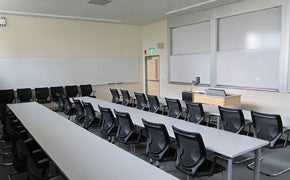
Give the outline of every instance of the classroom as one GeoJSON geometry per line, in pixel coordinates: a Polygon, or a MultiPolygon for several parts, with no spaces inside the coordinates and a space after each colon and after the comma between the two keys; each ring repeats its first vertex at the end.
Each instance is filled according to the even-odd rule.
{"type": "MultiPolygon", "coordinates": [[[[30,0],[26,2],[12,2],[8,0],[0,0],[0,90],[9,89],[29,88],[33,89],[43,87],[65,86],[90,84],[97,101],[90,101],[96,110],[99,105],[109,106],[118,110],[126,110],[107,103],[112,101],[112,95],[109,89],[128,90],[132,96],[133,92],[149,94],[152,90],[156,96],[183,100],[183,92],[194,91],[192,101],[201,93],[211,88],[221,90],[230,95],[239,95],[239,102],[228,107],[232,108],[269,114],[279,114],[282,118],[284,130],[288,128],[285,122],[290,115],[290,47],[290,0],[198,0],[194,1],[176,0],[170,0],[138,2],[132,2],[128,0],[89,0],[82,2],[63,0],[59,2],[48,2],[41,0],[30,0]],[[153,81],[149,65],[154,59],[156,64],[153,81]],[[198,76],[201,80],[198,84],[192,85],[198,76]],[[150,84],[158,82],[157,87],[150,84]],[[105,5],[96,4],[95,3],[99,2],[105,5]]],[[[225,162],[226,167],[231,167],[230,171],[226,170],[225,177],[220,175],[207,177],[204,179],[242,179],[242,175],[237,177],[235,173],[235,166],[242,166],[225,162]]],[[[266,176],[247,169],[245,164],[241,172],[245,171],[256,179],[287,179],[289,172],[273,177],[266,176]]],[[[155,119],[150,115],[144,114],[136,117],[155,119]]],[[[214,153],[218,152],[215,148],[205,143],[214,153]]],[[[134,115],[130,114],[135,125],[142,122],[140,118],[136,123],[133,119],[134,115]]],[[[261,155],[257,150],[263,147],[255,147],[256,156],[261,155]]],[[[162,171],[159,179],[166,178],[162,171]]],[[[168,129],[170,138],[175,135],[168,129]]],[[[186,178],[178,175],[174,177],[180,179],[186,178]]]]}

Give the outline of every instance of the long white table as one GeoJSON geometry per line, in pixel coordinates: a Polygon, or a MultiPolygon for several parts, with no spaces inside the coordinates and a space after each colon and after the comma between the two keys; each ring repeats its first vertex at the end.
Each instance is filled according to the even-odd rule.
{"type": "Polygon", "coordinates": [[[166,127],[170,136],[173,138],[175,138],[172,128],[173,125],[184,130],[188,131],[197,132],[201,134],[203,138],[205,145],[207,149],[225,156],[229,158],[227,170],[228,170],[228,178],[229,180],[233,179],[232,174],[232,163],[234,158],[251,151],[255,151],[255,160],[256,164],[254,176],[254,179],[257,180],[260,178],[260,164],[261,148],[269,143],[266,141],[225,131],[196,124],[181,120],[176,119],[161,115],[139,110],[135,108],[127,107],[122,105],[116,104],[106,101],[88,97],[80,97],[76,99],[78,99],[92,104],[95,110],[98,110],[98,105],[111,108],[112,110],[115,109],[118,111],[128,112],[130,115],[134,124],[138,126],[143,127],[142,118],[152,122],[163,123],[166,127]]]}
{"type": "Polygon", "coordinates": [[[73,123],[60,115],[37,103],[31,102],[32,103],[10,104],[8,106],[28,130],[35,139],[51,158],[70,180],[87,180],[100,179],[104,180],[127,179],[132,180],[141,179],[145,180],[152,179],[161,179],[172,180],[177,178],[157,168],[114,145],[84,129],[73,123]]]}

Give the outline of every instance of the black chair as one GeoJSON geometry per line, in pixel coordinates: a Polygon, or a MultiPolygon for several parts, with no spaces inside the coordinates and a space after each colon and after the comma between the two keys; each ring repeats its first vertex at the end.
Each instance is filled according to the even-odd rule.
{"type": "Polygon", "coordinates": [[[211,176],[226,170],[226,168],[216,162],[217,158],[215,156],[214,161],[207,160],[206,158],[207,154],[205,146],[202,137],[199,133],[191,132],[184,131],[173,126],[173,130],[176,138],[177,147],[177,151],[176,168],[186,174],[189,180],[189,176],[198,177],[207,176],[211,176]]]}
{"type": "Polygon", "coordinates": [[[76,115],[76,110],[72,105],[72,103],[68,97],[63,97],[64,101],[64,109],[63,111],[65,115],[67,115],[69,120],[70,120],[72,116],[76,115]]]}
{"type": "MultiPolygon", "coordinates": [[[[283,127],[282,123],[281,116],[276,114],[268,114],[251,111],[251,114],[253,123],[254,133],[254,137],[264,140],[269,142],[269,144],[264,147],[270,149],[285,148],[288,144],[290,130],[289,129],[284,132],[283,131],[283,127]],[[287,134],[287,138],[283,139],[281,138],[283,134],[287,134]]],[[[290,168],[288,168],[276,173],[271,173],[263,171],[260,171],[260,173],[270,176],[277,176],[290,170],[290,168]]],[[[253,165],[256,163],[254,162],[250,164],[249,163],[248,168],[253,169],[253,165]]]]}
{"type": "Polygon", "coordinates": [[[76,111],[75,114],[76,115],[75,120],[77,123],[83,123],[85,119],[86,116],[84,107],[81,101],[79,100],[74,99],[73,102],[74,100],[75,108],[76,110],[74,111],[76,111]]]}
{"type": "MultiPolygon", "coordinates": [[[[248,132],[244,130],[246,125],[245,126],[245,121],[243,113],[241,109],[235,109],[218,106],[220,115],[221,125],[223,130],[239,134],[248,135],[249,135],[251,128],[250,124],[248,124],[249,126],[248,132]]],[[[254,159],[254,157],[253,155],[248,157],[243,158],[239,157],[234,159],[233,163],[238,164],[254,159]]],[[[220,158],[224,159],[228,159],[226,157],[222,156],[220,156],[220,158]]]]}
{"type": "Polygon", "coordinates": [[[203,107],[201,103],[187,102],[186,103],[186,108],[187,106],[186,113],[186,121],[187,121],[198,124],[207,125],[208,125],[208,122],[206,122],[206,116],[203,107]]]}
{"type": "Polygon", "coordinates": [[[4,120],[7,115],[7,104],[13,103],[15,98],[14,91],[13,89],[7,89],[3,90],[0,90],[0,118],[3,124],[3,118],[4,120]]]}
{"type": "Polygon", "coordinates": [[[136,100],[136,108],[140,110],[146,110],[147,112],[148,108],[147,105],[147,101],[146,97],[144,93],[138,93],[134,92],[136,100]]]}
{"type": "Polygon", "coordinates": [[[146,137],[143,136],[141,132],[137,132],[129,114],[130,113],[122,112],[121,112],[114,110],[114,114],[115,113],[118,125],[117,133],[116,135],[116,139],[121,143],[126,145],[130,145],[131,151],[131,153],[135,153],[135,145],[141,142],[145,142],[146,141],[146,137]]]}
{"type": "Polygon", "coordinates": [[[64,96],[65,98],[64,94],[60,94],[58,93],[56,94],[59,100],[58,101],[58,111],[60,112],[64,112],[65,107],[65,103],[64,96]]]}
{"type": "Polygon", "coordinates": [[[66,180],[66,179],[63,175],[59,174],[56,174],[52,176],[51,175],[49,165],[50,167],[50,161],[48,158],[42,159],[38,161],[31,157],[28,157],[26,161],[26,171],[21,173],[13,174],[7,179],[12,180],[35,180],[66,180]]]}
{"type": "Polygon", "coordinates": [[[120,95],[117,89],[111,89],[110,87],[110,91],[112,96],[112,102],[114,103],[121,104],[122,102],[120,99],[120,95]]]}
{"type": "Polygon", "coordinates": [[[134,104],[134,102],[133,104],[132,99],[128,91],[129,90],[121,90],[123,89],[120,90],[123,98],[122,103],[123,105],[128,106],[132,106],[133,108],[134,104]]]}
{"type": "Polygon", "coordinates": [[[84,121],[84,127],[85,129],[89,129],[89,127],[93,126],[93,125],[97,127],[100,127],[101,123],[101,114],[95,111],[91,103],[89,103],[83,102],[83,105],[86,113],[86,117],[84,121]]]}
{"type": "Polygon", "coordinates": [[[174,148],[172,143],[171,142],[166,128],[164,124],[153,123],[142,119],[142,121],[145,127],[145,129],[147,133],[147,140],[146,153],[149,157],[151,163],[153,159],[154,160],[156,161],[156,165],[159,166],[159,162],[161,162],[172,161],[176,159],[176,148],[174,148]]]}
{"type": "Polygon", "coordinates": [[[182,100],[186,102],[192,102],[193,100],[193,92],[189,91],[183,91],[182,94],[182,100]]]}
{"type": "Polygon", "coordinates": [[[72,97],[76,97],[78,94],[78,89],[77,85],[72,85],[70,86],[65,86],[66,96],[70,98],[72,97]]]}
{"type": "Polygon", "coordinates": [[[32,99],[32,89],[30,88],[20,88],[22,89],[17,89],[17,92],[18,102],[22,103],[23,102],[30,102],[32,99]]]}
{"type": "Polygon", "coordinates": [[[5,90],[0,90],[0,103],[6,104],[13,103],[13,102],[15,98],[14,90],[12,89],[7,89],[5,90]]]}
{"type": "Polygon", "coordinates": [[[223,130],[235,133],[241,133],[242,131],[245,127],[245,121],[243,113],[241,109],[234,109],[218,106],[221,120],[221,123],[223,130]]]}
{"type": "Polygon", "coordinates": [[[41,88],[35,88],[35,92],[36,102],[43,104],[45,103],[49,103],[52,101],[49,98],[49,88],[47,87],[43,87],[41,88]]]}
{"type": "Polygon", "coordinates": [[[51,95],[51,97],[52,101],[57,102],[59,101],[59,96],[58,98],[57,94],[64,94],[64,88],[61,86],[56,86],[54,87],[50,87],[51,95]]]}
{"type": "Polygon", "coordinates": [[[113,113],[110,108],[106,108],[104,107],[98,106],[101,114],[101,119],[102,123],[100,131],[102,135],[109,138],[109,142],[110,141],[114,142],[114,139],[116,135],[117,129],[117,121],[113,114],[113,113]]]}
{"type": "Polygon", "coordinates": [[[181,104],[179,100],[180,99],[175,99],[165,98],[167,106],[168,112],[168,116],[171,117],[175,118],[179,119],[178,118],[182,119],[182,109],[181,104]]]}
{"type": "Polygon", "coordinates": [[[148,100],[149,104],[149,111],[155,113],[162,114],[164,113],[162,109],[159,101],[157,96],[153,95],[147,95],[148,100]]]}
{"type": "MultiPolygon", "coordinates": [[[[49,175],[49,173],[46,173],[45,175],[43,167],[50,165],[48,161],[41,161],[35,162],[35,160],[31,158],[30,157],[27,161],[27,179],[30,180],[64,180],[66,179],[63,175],[59,174],[52,176],[49,175]]],[[[25,179],[24,177],[23,179],[25,179]]]]}
{"type": "Polygon", "coordinates": [[[94,97],[94,98],[97,96],[92,95],[93,91],[92,86],[91,84],[87,84],[83,85],[80,85],[80,88],[82,96],[87,96],[94,97]]]}
{"type": "Polygon", "coordinates": [[[121,104],[122,104],[122,102],[120,98],[120,95],[117,89],[111,89],[110,87],[110,91],[112,95],[112,103],[121,104]]]}

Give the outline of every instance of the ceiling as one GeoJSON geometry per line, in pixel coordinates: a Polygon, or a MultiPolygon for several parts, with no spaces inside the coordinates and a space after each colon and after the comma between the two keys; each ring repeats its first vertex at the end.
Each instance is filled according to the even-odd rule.
{"type": "Polygon", "coordinates": [[[19,0],[0,0],[0,14],[17,14],[37,16],[42,16],[88,20],[110,22],[115,22],[124,24],[139,25],[145,25],[163,20],[167,17],[166,13],[171,11],[170,15],[188,11],[193,11],[205,9],[233,2],[240,0],[108,0],[112,2],[105,5],[98,5],[87,2],[92,1],[105,1],[103,0],[19,0]],[[177,11],[179,12],[171,12],[173,11],[177,11]]]}

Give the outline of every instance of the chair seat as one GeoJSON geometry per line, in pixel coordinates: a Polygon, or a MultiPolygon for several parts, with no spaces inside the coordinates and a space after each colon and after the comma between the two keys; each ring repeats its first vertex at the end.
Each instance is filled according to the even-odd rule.
{"type": "Polygon", "coordinates": [[[214,173],[213,171],[211,175],[210,172],[213,162],[208,160],[205,160],[203,164],[198,168],[195,175],[194,175],[195,177],[210,176],[213,174],[216,174],[221,172],[225,170],[227,169],[223,166],[217,163],[215,164],[214,173]]]}
{"type": "Polygon", "coordinates": [[[266,148],[273,149],[282,148],[286,148],[284,147],[285,143],[285,140],[283,139],[278,139],[273,147],[268,146],[270,145],[266,146],[266,148]]]}
{"type": "Polygon", "coordinates": [[[161,162],[166,161],[172,161],[176,159],[176,148],[170,147],[169,148],[165,153],[162,159],[160,160],[161,162]]]}
{"type": "Polygon", "coordinates": [[[117,132],[117,126],[115,127],[111,129],[112,128],[108,129],[101,129],[101,134],[103,134],[105,136],[115,136],[117,132]]]}
{"type": "Polygon", "coordinates": [[[148,139],[144,136],[139,134],[134,132],[133,134],[132,132],[132,134],[126,142],[123,138],[118,138],[118,139],[121,143],[128,144],[136,144],[142,142],[144,142],[148,139]]]}

